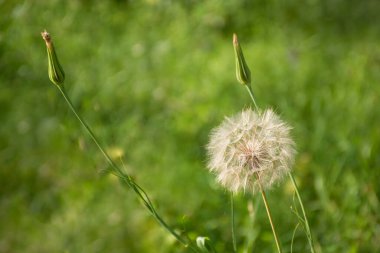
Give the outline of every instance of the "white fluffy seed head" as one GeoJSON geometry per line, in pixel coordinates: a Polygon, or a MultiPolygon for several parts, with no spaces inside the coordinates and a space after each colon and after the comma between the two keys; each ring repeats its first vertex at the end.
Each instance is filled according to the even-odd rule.
{"type": "Polygon", "coordinates": [[[255,192],[259,190],[258,178],[263,189],[268,189],[276,182],[280,181],[283,177],[291,168],[293,164],[295,152],[294,143],[290,136],[291,127],[284,122],[270,109],[266,110],[260,114],[250,109],[246,109],[239,114],[224,120],[221,125],[212,130],[209,142],[207,148],[209,158],[208,165],[209,170],[215,174],[219,183],[227,189],[235,193],[241,191],[248,191],[255,192]]]}

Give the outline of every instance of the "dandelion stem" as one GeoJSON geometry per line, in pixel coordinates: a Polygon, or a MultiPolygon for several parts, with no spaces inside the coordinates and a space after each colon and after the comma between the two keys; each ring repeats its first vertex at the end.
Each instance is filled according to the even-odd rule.
{"type": "MultiPolygon", "coordinates": [[[[304,219],[303,218],[304,222],[306,231],[307,238],[310,246],[311,253],[315,253],[314,245],[312,236],[310,228],[306,214],[304,207],[303,202],[299,193],[297,185],[291,172],[289,172],[289,176],[291,179],[293,186],[294,186],[298,201],[300,205],[304,219]]],[[[252,89],[250,85],[245,85],[248,92],[250,96],[253,103],[254,103],[256,110],[258,110],[257,104],[256,104],[254,96],[252,89]]]]}
{"type": "Polygon", "coordinates": [[[160,225],[164,227],[167,231],[175,237],[177,241],[181,243],[183,246],[188,247],[194,252],[200,252],[200,250],[191,244],[187,242],[178,234],[160,217],[147,194],[130,176],[120,169],[103,148],[99,142],[91,129],[79,114],[78,114],[65,90],[62,86],[57,86],[67,103],[71,110],[82,125],[90,136],[107,161],[110,165],[112,169],[113,174],[118,177],[132,189],[138,196],[150,213],[157,221],[160,225]]]}
{"type": "MultiPolygon", "coordinates": [[[[269,206],[267,200],[265,192],[262,187],[258,173],[255,173],[257,180],[261,193],[266,210],[268,217],[272,230],[275,241],[277,248],[278,252],[281,253],[282,251],[276,232],[274,224],[272,218],[269,206]]],[[[254,97],[253,91],[250,84],[246,85],[245,86],[257,111],[259,110],[254,97]]]]}
{"type": "Polygon", "coordinates": [[[245,85],[245,86],[254,104],[256,110],[258,111],[258,107],[255,101],[253,91],[250,84],[249,84],[245,85]]]}
{"type": "Polygon", "coordinates": [[[282,253],[282,251],[279,240],[277,236],[277,235],[270,210],[269,204],[268,204],[265,192],[262,187],[258,173],[255,173],[260,190],[263,200],[265,206],[269,221],[271,226],[277,249],[279,253],[282,253]]]}
{"type": "Polygon", "coordinates": [[[234,210],[234,205],[233,194],[232,191],[230,195],[231,209],[231,229],[232,235],[233,247],[234,253],[238,252],[237,251],[236,241],[235,226],[235,220],[234,215],[235,217],[234,210]]]}
{"type": "Polygon", "coordinates": [[[301,210],[304,218],[303,221],[305,225],[306,233],[308,240],[311,252],[314,253],[315,253],[314,245],[312,236],[308,220],[306,214],[301,197],[298,190],[298,187],[294,178],[291,172],[289,172],[289,176],[291,180],[295,190],[299,204],[300,204],[301,210]]]}

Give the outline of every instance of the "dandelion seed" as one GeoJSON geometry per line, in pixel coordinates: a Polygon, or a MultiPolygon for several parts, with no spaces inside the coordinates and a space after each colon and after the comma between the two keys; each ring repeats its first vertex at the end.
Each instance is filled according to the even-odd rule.
{"type": "Polygon", "coordinates": [[[284,122],[271,110],[266,110],[262,113],[257,113],[251,109],[243,110],[240,114],[224,120],[221,125],[212,130],[209,143],[207,149],[209,157],[208,166],[209,170],[216,174],[218,182],[227,189],[235,193],[241,191],[247,191],[256,192],[260,190],[257,180],[258,177],[263,189],[268,189],[275,183],[280,181],[283,177],[292,167],[295,153],[294,143],[290,137],[290,131],[291,127],[284,122]]]}

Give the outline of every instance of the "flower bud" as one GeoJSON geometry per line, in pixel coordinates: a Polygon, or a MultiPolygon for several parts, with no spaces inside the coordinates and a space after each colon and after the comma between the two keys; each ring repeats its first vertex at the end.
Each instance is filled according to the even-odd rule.
{"type": "Polygon", "coordinates": [[[42,36],[46,44],[48,57],[48,70],[49,78],[52,82],[58,86],[63,85],[65,77],[65,74],[58,60],[58,58],[53,45],[52,40],[49,33],[45,30],[45,31],[41,33],[42,36]]]}
{"type": "Polygon", "coordinates": [[[241,48],[236,34],[233,34],[233,44],[235,53],[236,67],[236,75],[237,79],[241,84],[248,85],[251,83],[251,74],[249,69],[247,65],[241,48]]]}
{"type": "Polygon", "coordinates": [[[215,251],[211,244],[210,239],[207,237],[197,237],[196,240],[197,245],[200,250],[201,248],[201,252],[208,253],[215,253],[215,251]]]}

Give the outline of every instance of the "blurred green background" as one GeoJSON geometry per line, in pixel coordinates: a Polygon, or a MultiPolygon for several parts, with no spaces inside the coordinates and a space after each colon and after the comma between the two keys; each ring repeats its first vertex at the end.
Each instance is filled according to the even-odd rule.
{"type": "MultiPolygon", "coordinates": [[[[155,222],[129,189],[112,176],[101,172],[107,169],[107,163],[75,119],[55,87],[48,81],[46,48],[40,34],[45,28],[51,33],[61,62],[66,72],[66,88],[75,105],[110,153],[127,170],[150,195],[164,219],[180,232],[186,232],[192,240],[197,236],[209,236],[219,252],[232,252],[229,212],[229,194],[214,183],[214,177],[205,168],[206,160],[205,148],[210,130],[221,122],[226,115],[231,115],[251,104],[244,87],[236,82],[231,33],[238,33],[253,79],[253,87],[260,107],[272,107],[294,127],[293,134],[298,150],[294,171],[307,209],[318,252],[380,252],[380,183],[380,2],[374,0],[364,1],[195,1],[148,0],[144,1],[31,1],[1,1],[0,6],[0,228],[0,252],[191,252],[181,246],[155,222]]],[[[270,228],[260,196],[236,196],[237,240],[240,252],[275,252],[270,228]]],[[[290,251],[291,237],[298,220],[291,210],[293,191],[288,179],[267,194],[285,253],[290,251]]],[[[294,252],[308,252],[307,242],[302,230],[295,233],[294,252]]]]}

